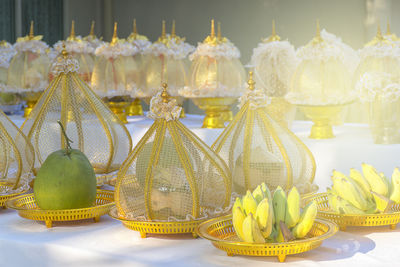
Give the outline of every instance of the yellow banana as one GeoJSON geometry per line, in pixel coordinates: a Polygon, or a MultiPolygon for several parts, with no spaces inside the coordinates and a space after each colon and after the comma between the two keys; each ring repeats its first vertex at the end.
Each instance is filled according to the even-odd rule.
{"type": "MultiPolygon", "coordinates": [[[[270,191],[267,185],[263,182],[261,185],[261,188],[263,192],[265,197],[267,198],[269,202],[269,206],[272,207],[273,207],[273,204],[272,199],[273,199],[270,191]]],[[[275,216],[273,210],[273,208],[271,208],[272,214],[272,224],[275,224],[275,216]]]]}
{"type": "Polygon", "coordinates": [[[233,211],[236,207],[239,207],[242,211],[243,212],[244,212],[244,208],[243,207],[241,198],[237,197],[232,208],[233,211]]]}
{"type": "Polygon", "coordinates": [[[261,187],[259,184],[253,192],[253,196],[255,199],[258,205],[262,200],[263,200],[265,196],[264,197],[264,192],[263,192],[261,187]]]}
{"type": "Polygon", "coordinates": [[[395,168],[392,175],[391,186],[390,200],[398,204],[400,204],[400,172],[398,168],[395,168]]]}
{"type": "Polygon", "coordinates": [[[285,223],[288,228],[291,228],[295,226],[298,222],[300,218],[300,195],[296,187],[293,187],[289,193],[287,197],[287,206],[285,218],[285,223]]]}
{"type": "Polygon", "coordinates": [[[358,183],[351,178],[340,172],[335,170],[333,170],[333,176],[345,179],[346,180],[353,185],[360,196],[364,199],[368,199],[368,197],[366,193],[364,193],[363,189],[358,184],[358,183]]]}
{"type": "Polygon", "coordinates": [[[363,198],[361,194],[359,189],[346,179],[334,176],[332,176],[333,183],[333,187],[334,189],[340,197],[346,200],[359,209],[363,210],[367,210],[369,206],[369,204],[365,198],[363,198]]]}
{"type": "Polygon", "coordinates": [[[247,215],[250,213],[255,214],[256,212],[257,207],[257,203],[252,194],[249,190],[248,190],[245,196],[243,197],[242,202],[243,207],[246,214],[247,215]]]}
{"type": "Polygon", "coordinates": [[[243,237],[245,242],[252,243],[265,243],[265,240],[262,235],[257,222],[254,218],[252,213],[249,213],[245,219],[244,219],[242,227],[243,231],[243,237]]]}
{"type": "Polygon", "coordinates": [[[295,238],[302,238],[306,236],[311,229],[314,223],[317,213],[317,205],[315,201],[312,201],[305,207],[301,215],[299,223],[293,228],[293,234],[295,238]]]}
{"type": "Polygon", "coordinates": [[[390,204],[390,199],[385,196],[379,194],[373,191],[371,191],[372,194],[375,200],[376,206],[376,211],[383,213],[387,212],[388,208],[390,207],[389,202],[390,204]]]}
{"type": "Polygon", "coordinates": [[[351,171],[350,172],[349,177],[355,181],[360,187],[363,191],[368,199],[372,201],[373,197],[371,193],[370,194],[371,188],[371,187],[368,182],[363,176],[360,171],[357,170],[353,168],[349,170],[351,171]]]}
{"type": "Polygon", "coordinates": [[[255,217],[257,221],[259,227],[264,238],[268,238],[270,236],[272,229],[272,220],[271,215],[270,217],[272,207],[269,206],[269,204],[268,199],[264,198],[259,204],[257,208],[255,217]]]}
{"type": "Polygon", "coordinates": [[[384,196],[388,196],[388,184],[386,180],[380,175],[379,175],[374,167],[368,164],[364,163],[362,165],[362,170],[365,178],[368,182],[372,190],[377,193],[384,196]]]}
{"type": "Polygon", "coordinates": [[[365,212],[364,211],[359,209],[346,200],[338,196],[334,196],[337,198],[334,200],[336,203],[336,208],[338,212],[338,213],[345,214],[360,214],[358,215],[365,214],[365,212]]]}
{"type": "Polygon", "coordinates": [[[275,223],[278,227],[276,228],[278,229],[280,221],[285,221],[286,210],[287,206],[287,202],[286,195],[282,188],[279,186],[278,186],[275,191],[273,195],[273,206],[275,217],[275,223]]]}
{"type": "Polygon", "coordinates": [[[246,216],[243,211],[240,207],[234,207],[232,211],[232,220],[235,231],[238,237],[242,240],[244,240],[243,229],[243,223],[246,217],[246,216]]]}

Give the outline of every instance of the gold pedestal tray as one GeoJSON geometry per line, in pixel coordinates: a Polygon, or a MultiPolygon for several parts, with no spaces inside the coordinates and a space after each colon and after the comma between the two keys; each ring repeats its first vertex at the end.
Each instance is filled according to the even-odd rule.
{"type": "MultiPolygon", "coordinates": [[[[20,192],[17,193],[13,193],[5,195],[0,195],[0,207],[3,207],[1,208],[6,209],[6,205],[5,204],[7,200],[17,196],[20,195],[21,195],[29,191],[29,188],[28,190],[24,190],[20,192]]],[[[5,189],[10,189],[14,186],[13,185],[8,183],[0,182],[0,191],[7,190],[5,189]]]]}
{"type": "Polygon", "coordinates": [[[198,225],[205,220],[191,221],[168,222],[150,221],[135,221],[127,219],[122,218],[118,216],[117,208],[113,208],[110,212],[109,215],[113,218],[122,222],[124,226],[132,230],[140,232],[140,236],[143,238],[147,238],[147,234],[157,234],[161,235],[170,234],[182,234],[191,233],[194,238],[197,238],[196,229],[198,225]]]}
{"type": "Polygon", "coordinates": [[[205,119],[204,117],[202,128],[208,128],[212,129],[217,128],[225,128],[224,122],[228,122],[233,119],[233,115],[231,109],[230,111],[230,106],[234,104],[237,100],[237,98],[229,97],[206,97],[202,98],[192,98],[192,100],[196,106],[205,111],[205,119]]]}
{"type": "Polygon", "coordinates": [[[337,117],[340,113],[342,109],[346,104],[342,104],[340,105],[298,105],[302,110],[305,115],[312,120],[314,124],[313,124],[309,138],[316,139],[327,139],[334,138],[332,127],[333,123],[337,117]]]}
{"type": "Polygon", "coordinates": [[[6,207],[17,210],[21,217],[32,220],[45,221],[47,228],[51,228],[54,221],[74,221],[93,218],[95,222],[98,222],[101,216],[107,214],[114,205],[114,192],[107,190],[97,190],[96,204],[92,207],[86,208],[62,210],[42,210],[36,205],[34,194],[28,194],[11,198],[6,203],[6,207]]]}
{"type": "Polygon", "coordinates": [[[39,99],[42,93],[43,92],[30,92],[25,94],[24,98],[26,101],[26,106],[24,109],[24,113],[23,117],[25,118],[28,117],[31,112],[39,99]]]}
{"type": "Polygon", "coordinates": [[[120,102],[108,101],[108,105],[110,109],[122,122],[126,124],[128,123],[127,118],[125,112],[125,110],[128,105],[128,103],[124,101],[125,102],[120,102]]]}
{"type": "Polygon", "coordinates": [[[313,200],[317,201],[318,208],[318,212],[317,217],[335,222],[339,226],[340,230],[345,231],[348,226],[390,226],[390,229],[395,229],[397,224],[400,222],[400,204],[393,204],[389,213],[378,214],[339,214],[332,211],[329,205],[328,201],[328,197],[327,193],[321,193],[315,195],[308,198],[307,203],[313,200]]]}
{"type": "Polygon", "coordinates": [[[143,115],[143,110],[140,99],[136,98],[132,100],[130,104],[126,107],[125,112],[127,116],[139,116],[143,115]]]}
{"type": "Polygon", "coordinates": [[[216,248],[223,250],[227,253],[228,256],[238,255],[259,256],[277,256],[279,261],[281,262],[285,261],[287,255],[296,254],[311,250],[320,246],[323,240],[333,236],[338,231],[338,227],[334,223],[324,220],[316,219],[312,228],[305,239],[294,240],[290,242],[276,243],[248,243],[240,241],[235,232],[232,222],[232,218],[231,214],[226,216],[209,220],[199,225],[197,232],[200,237],[210,240],[216,248]]]}

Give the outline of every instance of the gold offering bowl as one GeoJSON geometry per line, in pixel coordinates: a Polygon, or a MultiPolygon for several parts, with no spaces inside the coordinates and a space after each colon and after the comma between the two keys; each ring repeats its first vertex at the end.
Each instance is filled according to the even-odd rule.
{"type": "Polygon", "coordinates": [[[212,242],[215,247],[225,251],[228,256],[238,255],[259,256],[277,256],[280,262],[284,262],[286,258],[286,255],[296,254],[311,250],[320,246],[322,241],[334,235],[339,230],[336,224],[326,220],[316,219],[310,231],[305,238],[288,242],[276,243],[252,243],[242,242],[237,236],[234,229],[232,221],[232,215],[228,215],[226,216],[209,220],[199,225],[197,232],[199,236],[212,242]]]}
{"type": "Polygon", "coordinates": [[[217,128],[225,128],[224,122],[232,121],[233,115],[230,106],[234,104],[237,100],[237,98],[231,97],[203,97],[205,98],[199,97],[201,98],[192,98],[192,101],[201,109],[205,111],[205,119],[204,117],[202,128],[208,128],[212,129],[217,128]]]}
{"type": "Polygon", "coordinates": [[[309,138],[316,139],[325,139],[334,138],[332,127],[333,122],[335,121],[343,108],[346,104],[341,104],[337,105],[298,105],[302,110],[305,115],[312,120],[314,124],[313,124],[309,138]]]}
{"type": "Polygon", "coordinates": [[[339,214],[334,212],[331,208],[328,201],[328,193],[321,193],[308,197],[310,198],[303,200],[308,203],[314,200],[316,201],[318,208],[317,218],[330,220],[338,225],[341,231],[345,231],[348,226],[362,226],[366,227],[373,226],[389,226],[392,230],[396,229],[397,224],[400,222],[400,204],[392,204],[388,213],[368,214],[339,214]]]}
{"type": "Polygon", "coordinates": [[[24,116],[22,117],[28,117],[31,112],[39,99],[42,93],[43,92],[29,92],[24,94],[24,98],[26,101],[26,106],[24,109],[24,116]]]}
{"type": "Polygon", "coordinates": [[[143,110],[140,99],[138,98],[134,98],[136,99],[133,99],[127,107],[126,106],[125,112],[127,116],[139,116],[143,115],[143,110]]]}
{"type": "Polygon", "coordinates": [[[125,97],[118,97],[120,96],[117,97],[107,98],[106,101],[110,109],[122,122],[126,124],[128,123],[127,118],[125,111],[129,104],[126,99],[125,97]]]}
{"type": "Polygon", "coordinates": [[[96,202],[92,207],[84,208],[60,210],[43,210],[38,207],[33,194],[26,194],[9,199],[6,203],[6,207],[17,210],[20,216],[27,219],[41,221],[45,221],[46,227],[51,228],[54,221],[75,221],[93,218],[94,222],[99,222],[100,217],[108,213],[114,205],[114,192],[109,190],[97,190],[96,202]]]}
{"type": "Polygon", "coordinates": [[[170,222],[154,221],[136,221],[122,218],[119,216],[116,208],[114,208],[108,213],[111,217],[122,222],[125,227],[132,230],[140,232],[141,238],[146,238],[148,234],[159,234],[163,235],[176,234],[186,234],[191,233],[194,238],[197,238],[196,229],[198,225],[205,220],[183,221],[170,222]]]}

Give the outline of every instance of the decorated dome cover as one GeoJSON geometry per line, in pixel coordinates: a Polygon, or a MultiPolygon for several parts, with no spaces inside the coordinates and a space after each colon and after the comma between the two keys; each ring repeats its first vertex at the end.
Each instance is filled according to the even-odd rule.
{"type": "MultiPolygon", "coordinates": [[[[95,25],[95,21],[92,21],[89,35],[86,36],[82,39],[85,41],[89,42],[90,45],[95,49],[100,46],[103,43],[102,38],[103,37],[99,38],[97,37],[94,32],[95,25]]],[[[94,55],[94,50],[93,53],[94,55]]]]}
{"type": "Polygon", "coordinates": [[[356,96],[351,85],[351,77],[350,70],[345,60],[346,56],[346,52],[343,46],[338,43],[339,42],[324,39],[320,32],[319,23],[317,23],[317,32],[315,37],[305,46],[298,48],[297,55],[299,59],[299,63],[291,81],[290,92],[286,95],[286,99],[293,104],[304,105],[313,105],[317,106],[324,105],[336,105],[347,104],[353,101],[356,96]]]}
{"type": "Polygon", "coordinates": [[[244,91],[243,85],[245,82],[245,73],[244,68],[239,59],[240,53],[237,47],[225,37],[221,36],[220,24],[218,24],[218,31],[216,36],[215,34],[214,20],[211,21],[211,32],[202,43],[198,43],[196,50],[188,57],[192,62],[190,73],[190,79],[189,86],[179,91],[182,96],[190,98],[201,97],[239,97],[244,91]]]}
{"type": "Polygon", "coordinates": [[[130,42],[136,46],[140,49],[140,53],[143,53],[151,44],[151,43],[145,35],[143,35],[139,34],[137,30],[136,19],[134,19],[133,22],[133,29],[132,33],[128,36],[127,41],[130,42]]]}
{"type": "Polygon", "coordinates": [[[171,34],[167,36],[165,29],[165,21],[162,22],[162,33],[158,40],[146,48],[147,49],[143,52],[149,56],[145,65],[146,79],[146,89],[145,96],[153,96],[159,89],[160,85],[164,82],[168,83],[168,91],[170,95],[175,96],[179,95],[178,91],[188,85],[189,64],[186,60],[188,54],[194,51],[194,47],[191,45],[185,42],[185,38],[182,38],[176,35],[175,28],[175,21],[173,21],[171,34]]]}
{"type": "Polygon", "coordinates": [[[7,84],[6,86],[7,80],[7,75],[9,65],[12,58],[15,54],[15,50],[13,46],[9,43],[4,40],[0,42],[0,91],[7,91],[7,84]]]}
{"type": "Polygon", "coordinates": [[[135,61],[133,56],[139,53],[139,48],[126,41],[125,39],[119,39],[117,36],[117,23],[115,23],[113,36],[111,42],[105,42],[94,51],[97,58],[92,74],[91,85],[94,91],[101,97],[106,97],[110,98],[118,96],[129,96],[136,97],[138,86],[137,81],[140,80],[140,75],[141,75],[138,63],[135,61]]]}
{"type": "Polygon", "coordinates": [[[148,117],[155,119],[153,124],[129,155],[119,171],[115,191],[115,201],[119,217],[129,220],[146,221],[190,221],[203,219],[220,214],[230,208],[231,196],[231,180],[230,172],[223,160],[206,145],[200,138],[195,135],[179,121],[181,107],[177,106],[176,100],[167,94],[167,84],[163,84],[163,91],[158,93],[152,98],[148,117]]]}
{"type": "Polygon", "coordinates": [[[1,150],[0,157],[0,196],[5,194],[16,193],[29,189],[29,183],[33,177],[32,172],[35,156],[33,148],[30,142],[18,127],[0,110],[0,146],[1,150]]]}
{"type": "Polygon", "coordinates": [[[33,20],[31,23],[29,35],[18,38],[14,46],[16,53],[10,63],[8,71],[8,83],[7,90],[10,92],[24,93],[25,92],[41,92],[48,86],[48,74],[50,63],[50,61],[46,51],[49,47],[45,42],[41,41],[42,37],[41,35],[35,36],[34,31],[33,20]]]}
{"type": "Polygon", "coordinates": [[[72,147],[80,150],[85,154],[94,168],[96,173],[102,176],[117,171],[131,150],[132,144],[130,134],[121,122],[78,75],[79,67],[77,60],[71,57],[64,49],[52,65],[52,72],[55,77],[43,94],[34,108],[23,124],[22,130],[31,142],[36,153],[35,169],[39,168],[49,154],[66,146],[65,140],[59,129],[57,121],[60,120],[64,126],[67,134],[72,141],[72,147]]]}
{"type": "Polygon", "coordinates": [[[79,67],[79,73],[82,79],[86,82],[90,82],[91,75],[94,65],[94,61],[92,55],[95,49],[92,46],[88,41],[83,40],[81,36],[76,36],[75,31],[75,22],[72,20],[70,36],[64,41],[58,41],[53,47],[60,53],[63,48],[63,44],[65,44],[65,48],[68,53],[74,58],[78,61],[79,67]]]}
{"type": "Polygon", "coordinates": [[[266,109],[269,101],[263,90],[255,89],[252,71],[248,80],[249,87],[245,94],[240,98],[240,110],[229,125],[225,129],[212,146],[215,152],[219,154],[221,158],[225,160],[232,174],[233,186],[232,191],[243,196],[247,190],[253,190],[264,181],[269,188],[273,189],[279,186],[288,190],[293,186],[297,187],[301,193],[305,193],[316,190],[316,186],[312,184],[314,177],[316,168],[314,158],[308,148],[288,129],[280,125],[271,118],[266,109]]]}

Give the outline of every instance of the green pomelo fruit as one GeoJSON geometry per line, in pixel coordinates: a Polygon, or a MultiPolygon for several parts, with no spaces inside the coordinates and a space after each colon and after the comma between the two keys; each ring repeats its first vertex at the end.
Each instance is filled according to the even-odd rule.
{"type": "Polygon", "coordinates": [[[51,210],[85,208],[95,205],[96,195],[96,178],[94,170],[88,159],[81,151],[74,149],[65,150],[61,149],[50,154],[46,159],[42,165],[36,176],[33,189],[37,205],[42,209],[51,210]]]}

